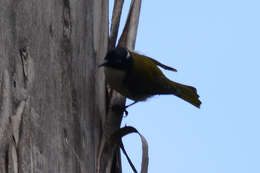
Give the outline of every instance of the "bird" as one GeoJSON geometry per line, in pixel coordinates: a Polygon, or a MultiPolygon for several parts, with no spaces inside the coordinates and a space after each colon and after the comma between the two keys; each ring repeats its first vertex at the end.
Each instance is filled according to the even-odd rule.
{"type": "Polygon", "coordinates": [[[201,102],[199,99],[199,96],[195,87],[186,85],[172,81],[165,76],[159,67],[168,70],[178,72],[175,68],[165,65],[154,59],[149,57],[130,50],[124,47],[117,47],[108,51],[104,59],[103,63],[98,66],[100,67],[104,67],[104,70],[106,81],[110,87],[118,92],[122,95],[134,101],[135,102],[125,107],[128,107],[140,101],[144,101],[151,97],[155,95],[167,95],[171,94],[176,96],[198,108],[200,108],[201,102]]]}

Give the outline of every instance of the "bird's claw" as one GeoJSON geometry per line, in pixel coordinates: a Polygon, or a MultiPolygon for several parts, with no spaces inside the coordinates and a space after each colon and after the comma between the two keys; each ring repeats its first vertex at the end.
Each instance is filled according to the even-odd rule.
{"type": "Polygon", "coordinates": [[[121,113],[125,113],[125,117],[128,116],[128,111],[126,110],[127,106],[115,105],[112,106],[112,111],[114,111],[119,113],[123,112],[121,113]]]}

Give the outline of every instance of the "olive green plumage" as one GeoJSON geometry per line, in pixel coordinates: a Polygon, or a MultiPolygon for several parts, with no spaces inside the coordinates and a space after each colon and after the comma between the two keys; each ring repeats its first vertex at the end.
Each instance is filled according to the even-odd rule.
{"type": "Polygon", "coordinates": [[[154,95],[167,94],[172,94],[186,101],[199,108],[201,103],[199,97],[195,88],[191,86],[184,85],[170,80],[162,73],[158,66],[168,70],[176,71],[175,69],[167,66],[153,59],[148,57],[126,49],[127,48],[115,48],[107,53],[105,59],[105,63],[100,66],[105,66],[105,72],[107,81],[110,86],[117,91],[123,95],[135,101],[143,101],[150,97],[154,95]]]}

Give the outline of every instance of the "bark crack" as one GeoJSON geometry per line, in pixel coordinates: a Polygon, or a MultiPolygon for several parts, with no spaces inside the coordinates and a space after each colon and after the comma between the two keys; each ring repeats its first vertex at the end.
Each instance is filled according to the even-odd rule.
{"type": "Polygon", "coordinates": [[[22,63],[23,68],[24,84],[24,88],[27,89],[31,84],[33,80],[34,76],[34,68],[32,59],[29,52],[29,47],[24,47],[19,50],[22,63]]]}
{"type": "Polygon", "coordinates": [[[66,39],[70,40],[71,38],[71,33],[72,27],[71,20],[70,1],[68,0],[63,0],[63,24],[64,22],[63,31],[63,35],[66,39]]]}

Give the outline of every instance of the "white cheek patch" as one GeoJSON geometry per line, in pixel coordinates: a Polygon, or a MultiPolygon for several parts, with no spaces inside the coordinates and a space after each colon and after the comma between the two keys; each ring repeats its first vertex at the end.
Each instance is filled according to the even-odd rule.
{"type": "Polygon", "coordinates": [[[128,60],[131,56],[129,51],[127,51],[127,55],[126,57],[128,60]]]}

